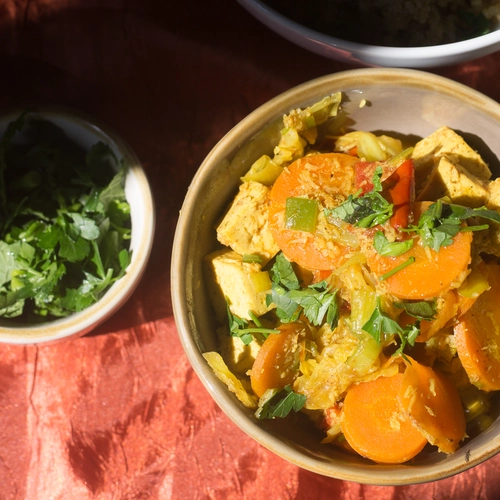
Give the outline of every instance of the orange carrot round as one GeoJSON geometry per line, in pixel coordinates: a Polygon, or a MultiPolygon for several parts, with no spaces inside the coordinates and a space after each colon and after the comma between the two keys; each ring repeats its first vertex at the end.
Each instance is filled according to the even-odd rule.
{"type": "Polygon", "coordinates": [[[441,452],[450,453],[456,451],[461,440],[465,437],[466,427],[465,415],[457,389],[445,375],[427,366],[422,365],[413,359],[407,357],[408,361],[399,394],[398,399],[402,406],[411,418],[416,426],[428,440],[432,444],[437,446],[441,452]]]}
{"type": "Polygon", "coordinates": [[[298,372],[298,360],[297,351],[299,348],[299,339],[306,335],[306,325],[301,323],[290,323],[279,326],[280,334],[270,334],[264,342],[257,355],[251,370],[250,376],[251,386],[255,394],[260,398],[267,389],[282,388],[293,382],[298,372]]]}
{"type": "Polygon", "coordinates": [[[337,267],[342,263],[344,255],[351,250],[318,228],[315,232],[299,231],[285,228],[285,210],[287,198],[296,197],[308,197],[316,200],[322,205],[330,208],[338,205],[350,194],[355,193],[355,165],[360,159],[349,155],[338,153],[327,153],[310,155],[299,159],[286,168],[273,185],[270,195],[269,218],[269,226],[275,240],[278,245],[289,260],[309,269],[320,270],[329,270],[337,267]]]}
{"type": "Polygon", "coordinates": [[[399,373],[390,377],[382,377],[352,386],[348,391],[344,401],[344,413],[341,427],[346,439],[349,444],[357,453],[378,463],[384,463],[393,464],[406,462],[418,454],[426,444],[427,440],[413,424],[411,420],[401,406],[397,397],[401,390],[404,375],[399,373]]]}
{"type": "MultiPolygon", "coordinates": [[[[388,292],[399,298],[411,300],[422,300],[439,296],[453,286],[460,284],[460,280],[466,271],[471,259],[470,255],[472,236],[472,232],[460,232],[454,237],[452,245],[441,247],[438,252],[430,248],[423,247],[418,237],[415,241],[413,247],[407,252],[396,257],[380,256],[370,244],[366,245],[365,251],[367,256],[367,262],[372,272],[380,278],[404,263],[411,257],[415,261],[384,280],[388,292]]],[[[428,203],[419,202],[414,204],[414,216],[416,220],[427,207],[428,203]]]]}
{"type": "MultiPolygon", "coordinates": [[[[437,312],[433,320],[421,320],[420,327],[420,332],[416,340],[418,342],[425,342],[446,326],[455,316],[459,307],[459,302],[458,295],[455,290],[449,290],[439,298],[437,312]]],[[[415,323],[416,319],[404,312],[399,317],[399,323],[403,326],[415,323]]]]}
{"type": "Polygon", "coordinates": [[[500,390],[500,264],[490,263],[486,267],[490,288],[482,293],[468,310],[460,319],[459,323],[454,328],[458,354],[464,368],[468,375],[471,382],[479,388],[486,391],[500,390]]]}

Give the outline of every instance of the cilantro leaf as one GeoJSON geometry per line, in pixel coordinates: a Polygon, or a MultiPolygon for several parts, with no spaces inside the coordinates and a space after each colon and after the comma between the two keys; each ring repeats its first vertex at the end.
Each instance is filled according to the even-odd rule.
{"type": "Polygon", "coordinates": [[[253,313],[249,313],[256,325],[255,327],[250,327],[249,321],[245,319],[233,314],[230,309],[230,305],[228,300],[226,297],[226,308],[229,325],[230,334],[235,337],[239,337],[245,345],[249,345],[254,338],[254,334],[262,334],[266,339],[269,334],[279,334],[281,331],[274,329],[263,328],[253,313]]]}
{"type": "Polygon", "coordinates": [[[293,391],[289,384],[283,389],[269,389],[259,401],[259,406],[255,414],[259,420],[278,418],[285,418],[292,410],[296,412],[300,411],[303,407],[307,399],[305,395],[299,394],[293,391]]]}
{"type": "Polygon", "coordinates": [[[435,318],[437,312],[436,307],[436,300],[430,301],[406,302],[395,302],[394,304],[397,308],[404,309],[406,313],[415,318],[423,320],[431,320],[435,318]]]}
{"type": "Polygon", "coordinates": [[[305,289],[301,290],[293,290],[289,292],[288,297],[297,304],[302,307],[304,314],[311,324],[318,326],[322,324],[326,317],[326,321],[333,328],[337,327],[339,311],[337,299],[337,290],[330,294],[327,282],[322,282],[321,286],[316,285],[312,285],[305,289]]]}
{"type": "Polygon", "coordinates": [[[374,173],[372,181],[374,187],[371,191],[361,196],[359,194],[353,195],[349,195],[347,200],[337,207],[333,209],[325,209],[325,213],[326,217],[335,217],[362,228],[370,228],[384,223],[393,215],[393,204],[390,203],[380,194],[383,190],[381,181],[382,171],[381,167],[377,166],[374,173]]]}
{"type": "Polygon", "coordinates": [[[401,343],[395,354],[399,354],[404,355],[403,352],[407,344],[413,346],[417,337],[420,332],[420,325],[418,320],[416,323],[403,328],[394,320],[382,312],[380,297],[377,297],[377,305],[368,321],[363,325],[362,329],[373,337],[379,344],[385,342],[390,336],[397,335],[399,336],[401,343]]]}
{"type": "Polygon", "coordinates": [[[412,248],[414,241],[413,239],[409,239],[404,241],[394,242],[389,242],[382,231],[377,231],[375,234],[373,243],[375,249],[380,255],[385,256],[399,256],[408,251],[412,248]]]}
{"type": "Polygon", "coordinates": [[[271,279],[273,283],[282,285],[285,289],[290,290],[296,290],[300,288],[300,282],[295,273],[292,265],[290,261],[289,262],[281,251],[276,257],[276,260],[271,270],[271,279]]]}
{"type": "Polygon", "coordinates": [[[266,300],[267,305],[274,303],[276,307],[276,315],[284,322],[293,322],[297,320],[302,312],[312,324],[318,326],[325,322],[329,323],[332,329],[336,327],[338,323],[339,309],[337,291],[331,291],[326,281],[310,285],[305,288],[300,288],[300,282],[295,273],[291,264],[282,253],[278,253],[274,266],[270,270],[272,285],[271,293],[267,295],[266,300]]]}
{"type": "Polygon", "coordinates": [[[424,246],[427,246],[438,252],[442,246],[450,246],[453,242],[453,237],[461,231],[474,230],[482,230],[488,228],[487,224],[476,226],[463,226],[463,221],[471,218],[480,217],[500,224],[500,213],[496,211],[487,209],[485,207],[477,208],[472,208],[454,204],[445,203],[441,200],[439,200],[429,206],[427,210],[421,214],[417,226],[411,226],[406,230],[418,232],[424,246]]]}

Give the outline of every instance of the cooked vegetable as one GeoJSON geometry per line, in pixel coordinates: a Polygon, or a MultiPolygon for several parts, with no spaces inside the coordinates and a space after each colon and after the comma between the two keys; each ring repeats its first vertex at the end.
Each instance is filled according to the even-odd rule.
{"type": "MultiPolygon", "coordinates": [[[[422,240],[417,237],[416,241],[408,252],[396,257],[387,257],[379,255],[371,246],[367,245],[365,250],[369,267],[375,276],[381,277],[403,263],[407,262],[409,258],[415,259],[413,263],[405,267],[384,281],[388,291],[400,298],[414,300],[426,299],[439,296],[453,285],[458,286],[465,279],[471,256],[471,248],[472,234],[468,232],[459,232],[452,238],[452,243],[439,249],[439,251],[426,247],[422,244],[422,240]]],[[[416,219],[427,205],[421,203],[414,203],[413,212],[416,219]]]]}
{"type": "Polygon", "coordinates": [[[299,355],[299,343],[306,335],[306,326],[301,323],[289,323],[279,327],[280,333],[274,335],[270,335],[263,344],[256,358],[250,374],[251,385],[255,394],[260,397],[269,389],[281,389],[293,382],[298,373],[299,355]]]}
{"type": "Polygon", "coordinates": [[[386,181],[390,186],[388,192],[389,201],[394,205],[393,214],[391,218],[391,224],[395,229],[405,228],[408,226],[411,208],[415,196],[414,189],[414,167],[413,160],[408,159],[404,161],[386,181]]]}
{"type": "Polygon", "coordinates": [[[409,358],[404,374],[402,384],[397,397],[399,402],[410,417],[415,425],[428,440],[432,444],[437,446],[441,452],[451,453],[456,450],[466,434],[466,422],[460,398],[457,389],[445,375],[427,366],[422,365],[413,359],[409,358]]]}
{"type": "MultiPolygon", "coordinates": [[[[312,155],[299,159],[287,168],[274,184],[271,190],[269,212],[269,223],[271,231],[276,242],[288,259],[310,269],[331,269],[341,264],[350,246],[345,244],[347,238],[342,234],[345,230],[325,224],[323,214],[319,214],[320,219],[314,232],[295,231],[284,226],[286,202],[288,198],[305,197],[316,200],[325,207],[332,207],[344,200],[347,195],[354,192],[354,166],[357,160],[353,157],[346,155],[333,153],[324,155],[312,155]]],[[[353,248],[356,244],[356,238],[347,236],[353,248]]]]}
{"type": "Polygon", "coordinates": [[[59,128],[49,122],[31,119],[29,114],[23,114],[7,128],[0,145],[0,315],[22,322],[39,322],[65,316],[84,309],[98,301],[114,282],[122,277],[130,261],[129,243],[131,231],[130,207],[125,197],[124,186],[127,169],[122,159],[117,159],[108,145],[99,142],[86,152],[67,138],[59,128]],[[23,140],[17,140],[21,132],[23,140]]]}
{"type": "Polygon", "coordinates": [[[290,229],[304,231],[312,233],[316,228],[319,205],[317,201],[306,198],[295,197],[291,197],[286,200],[285,219],[285,228],[290,229]]]}
{"type": "Polygon", "coordinates": [[[486,266],[490,288],[482,293],[467,312],[463,315],[454,329],[459,357],[472,383],[481,389],[487,391],[500,390],[500,309],[499,305],[500,293],[500,265],[496,263],[486,264],[486,266]]]}
{"type": "Polygon", "coordinates": [[[283,389],[268,389],[260,399],[259,402],[259,406],[256,412],[256,417],[260,420],[272,418],[285,418],[292,410],[296,412],[302,409],[306,400],[305,396],[295,393],[289,384],[283,389]]]}
{"type": "Polygon", "coordinates": [[[399,373],[391,377],[382,377],[355,385],[350,388],[344,400],[343,415],[341,427],[343,433],[349,444],[357,453],[378,463],[402,463],[408,461],[419,453],[427,443],[427,439],[414,425],[407,413],[403,409],[398,398],[403,386],[404,375],[399,373]]]}
{"type": "MultiPolygon", "coordinates": [[[[500,390],[500,252],[497,228],[500,222],[496,182],[490,182],[490,171],[476,152],[457,134],[445,126],[405,150],[399,140],[359,130],[338,136],[335,119],[321,128],[314,106],[284,117],[285,127],[273,158],[264,157],[253,165],[219,228],[217,239],[227,247],[207,256],[215,266],[218,254],[229,254],[241,265],[252,266],[250,286],[236,286],[241,273],[234,270],[216,278],[220,294],[231,298],[228,311],[229,336],[221,336],[221,348],[243,388],[248,383],[257,401],[256,419],[285,418],[293,411],[309,416],[326,435],[323,441],[380,463],[403,463],[415,457],[428,443],[444,453],[453,453],[465,440],[487,428],[496,416],[490,392],[500,390]],[[439,179],[442,185],[434,190],[428,179],[439,179]],[[236,355],[246,349],[245,365],[236,355]],[[247,304],[235,315],[235,303],[247,304]],[[256,183],[260,171],[267,173],[256,183]],[[335,136],[335,151],[330,149],[335,136]]],[[[324,120],[332,100],[321,102],[324,120]]],[[[234,392],[235,380],[226,380],[234,392]]]]}
{"type": "Polygon", "coordinates": [[[203,356],[218,378],[224,383],[225,383],[229,390],[234,393],[239,400],[247,407],[252,408],[257,408],[256,399],[243,384],[228,368],[221,355],[215,352],[208,352],[203,354],[203,356]]]}

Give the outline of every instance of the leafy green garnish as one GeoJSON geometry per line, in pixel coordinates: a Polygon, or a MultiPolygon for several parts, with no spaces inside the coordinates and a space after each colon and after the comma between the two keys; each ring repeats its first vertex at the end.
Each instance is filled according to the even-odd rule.
{"type": "Polygon", "coordinates": [[[414,240],[410,239],[402,241],[389,242],[382,231],[377,231],[375,234],[373,243],[375,249],[380,255],[385,256],[390,256],[395,257],[407,252],[412,248],[414,240]]]}
{"type": "Polygon", "coordinates": [[[230,334],[235,337],[239,337],[245,345],[249,345],[257,334],[262,334],[266,339],[269,334],[279,334],[280,330],[264,328],[257,317],[253,313],[249,312],[255,327],[251,327],[249,321],[234,314],[230,311],[229,303],[226,298],[227,309],[226,307],[228,319],[230,334]]]}
{"type": "Polygon", "coordinates": [[[131,234],[130,207],[126,199],[124,189],[127,167],[122,160],[118,160],[109,146],[99,141],[86,152],[68,139],[60,129],[50,122],[32,119],[27,112],[10,124],[0,142],[0,198],[2,215],[0,219],[0,261],[2,268],[0,275],[0,316],[37,322],[68,315],[86,308],[97,301],[115,281],[122,277],[130,261],[129,241],[131,234]],[[22,140],[16,140],[19,132],[23,133],[22,140]]]}
{"type": "Polygon", "coordinates": [[[243,254],[242,258],[243,262],[248,263],[262,263],[263,261],[261,256],[254,254],[243,254]]]}
{"type": "Polygon", "coordinates": [[[415,262],[415,257],[411,255],[408,259],[389,271],[385,273],[378,278],[382,281],[383,281],[389,278],[408,266],[415,262]]]}
{"type": "Polygon", "coordinates": [[[434,319],[437,312],[436,307],[436,303],[435,299],[430,301],[406,302],[394,302],[394,304],[397,308],[404,309],[406,313],[415,318],[428,321],[434,319]]]}
{"type": "Polygon", "coordinates": [[[255,414],[259,420],[278,418],[285,418],[292,410],[296,412],[300,411],[303,407],[306,401],[306,396],[293,391],[289,384],[283,389],[274,389],[268,390],[260,400],[258,408],[255,414]]]}
{"type": "Polygon", "coordinates": [[[421,214],[417,226],[410,226],[405,230],[413,231],[418,233],[424,246],[427,246],[438,252],[440,247],[451,245],[454,237],[461,231],[474,231],[487,229],[489,225],[465,226],[461,225],[463,221],[474,217],[479,217],[499,223],[500,223],[500,215],[497,211],[489,210],[484,207],[480,208],[471,208],[455,204],[443,203],[443,200],[439,200],[429,206],[427,210],[421,214]]]}
{"type": "Polygon", "coordinates": [[[420,332],[420,325],[418,321],[414,324],[402,327],[394,320],[382,312],[380,297],[377,297],[377,305],[370,318],[363,326],[362,329],[372,336],[379,344],[385,342],[390,336],[397,335],[399,336],[401,343],[394,355],[400,354],[404,356],[403,352],[407,344],[413,346],[417,337],[420,332]]]}
{"type": "Polygon", "coordinates": [[[272,292],[266,296],[267,305],[274,303],[276,307],[276,315],[284,322],[292,322],[297,320],[302,312],[312,325],[318,326],[326,321],[334,329],[338,323],[339,309],[336,291],[331,291],[328,283],[324,281],[302,288],[291,264],[282,253],[279,253],[270,272],[272,283],[272,292]]]}
{"type": "Polygon", "coordinates": [[[349,195],[347,200],[337,207],[333,209],[325,209],[325,217],[331,216],[342,219],[344,221],[362,228],[370,228],[384,223],[393,215],[393,204],[390,203],[380,194],[383,190],[381,181],[382,171],[381,167],[377,166],[372,179],[373,189],[367,193],[363,195],[358,194],[354,195],[349,195]]]}

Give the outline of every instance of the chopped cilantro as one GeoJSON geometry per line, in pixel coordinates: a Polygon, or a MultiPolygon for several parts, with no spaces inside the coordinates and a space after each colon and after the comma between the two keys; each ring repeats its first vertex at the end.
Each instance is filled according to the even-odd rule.
{"type": "Polygon", "coordinates": [[[439,200],[429,206],[427,210],[421,214],[417,226],[409,226],[406,230],[418,233],[424,246],[429,247],[438,252],[441,247],[453,244],[453,237],[461,231],[474,231],[487,229],[487,224],[467,226],[462,225],[463,221],[471,218],[478,217],[500,223],[500,213],[493,210],[489,210],[484,207],[480,208],[472,208],[454,204],[445,203],[441,200],[439,200]]]}
{"type": "Polygon", "coordinates": [[[412,248],[414,240],[410,239],[402,241],[389,242],[382,231],[376,231],[373,244],[375,249],[380,255],[385,256],[389,256],[393,257],[398,256],[408,251],[412,248]]]}
{"type": "Polygon", "coordinates": [[[394,275],[398,272],[415,262],[415,257],[411,255],[408,259],[389,271],[378,278],[382,281],[383,281],[389,278],[394,275]]]}
{"type": "Polygon", "coordinates": [[[336,208],[332,209],[325,209],[325,217],[335,217],[362,228],[370,228],[384,223],[393,215],[393,204],[390,203],[380,194],[383,190],[381,181],[382,171],[381,167],[377,166],[374,173],[372,181],[374,187],[371,191],[361,196],[359,193],[355,195],[349,195],[348,199],[336,208]]]}
{"type": "Polygon", "coordinates": [[[403,352],[407,344],[413,346],[417,337],[420,332],[420,325],[418,320],[414,324],[402,327],[394,320],[382,312],[380,298],[379,296],[377,299],[377,305],[370,318],[363,326],[362,329],[372,336],[379,344],[386,341],[388,336],[397,335],[399,336],[401,343],[395,355],[400,354],[404,356],[403,352]]]}
{"type": "Polygon", "coordinates": [[[283,389],[271,389],[266,392],[259,401],[259,405],[255,415],[260,420],[286,417],[292,410],[296,412],[300,411],[303,407],[306,401],[306,396],[297,393],[293,391],[289,384],[283,389]]]}
{"type": "Polygon", "coordinates": [[[395,302],[394,304],[397,308],[404,309],[406,313],[415,318],[422,320],[430,320],[434,319],[437,312],[436,309],[436,300],[430,301],[406,302],[395,302]]]}
{"type": "Polygon", "coordinates": [[[242,257],[243,262],[248,263],[262,263],[262,257],[258,255],[254,254],[244,254],[242,257]]]}
{"type": "Polygon", "coordinates": [[[245,345],[249,345],[257,334],[262,334],[266,339],[269,334],[277,334],[281,331],[274,329],[263,328],[258,318],[251,311],[249,314],[256,327],[251,327],[249,321],[234,314],[230,311],[229,303],[226,298],[227,309],[226,307],[230,334],[235,337],[239,337],[245,345]]]}
{"type": "Polygon", "coordinates": [[[279,253],[271,270],[272,288],[271,294],[266,295],[267,305],[272,303],[276,304],[276,315],[284,322],[292,322],[297,320],[302,312],[312,325],[319,326],[325,321],[334,329],[338,322],[339,309],[337,297],[337,291],[331,291],[328,283],[324,281],[302,288],[291,264],[282,253],[279,253]]]}
{"type": "Polygon", "coordinates": [[[9,125],[0,142],[0,261],[2,269],[0,276],[0,316],[33,322],[45,321],[83,310],[100,299],[110,286],[123,275],[130,261],[129,243],[131,232],[130,207],[125,197],[124,187],[127,167],[122,160],[117,159],[109,146],[100,141],[86,151],[67,138],[61,129],[47,121],[32,119],[30,113],[24,113],[9,125]]]}

